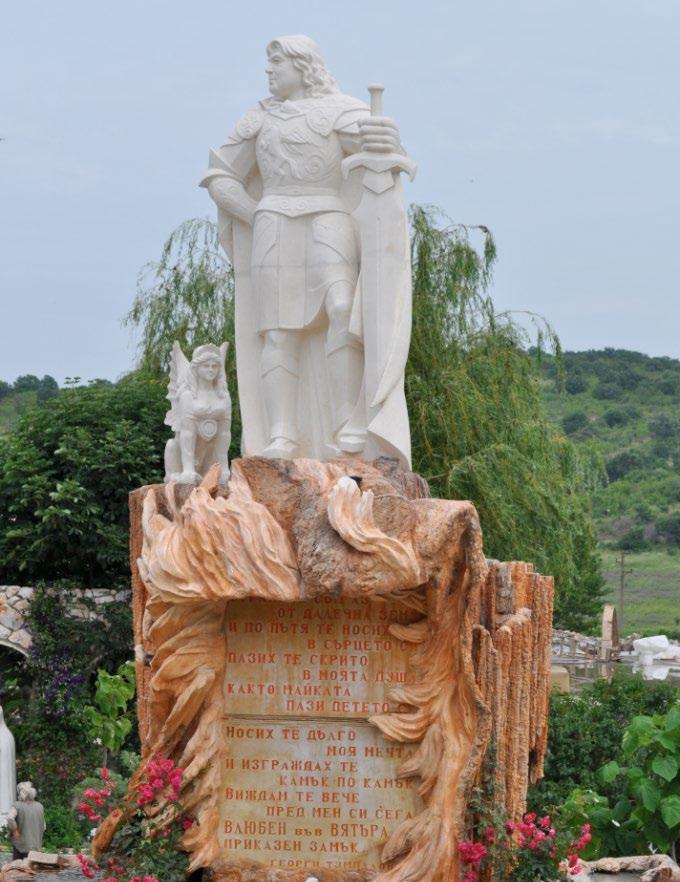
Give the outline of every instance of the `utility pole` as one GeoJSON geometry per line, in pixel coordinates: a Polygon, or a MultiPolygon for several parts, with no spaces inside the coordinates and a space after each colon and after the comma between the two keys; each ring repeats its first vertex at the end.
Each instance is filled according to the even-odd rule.
{"type": "Polygon", "coordinates": [[[619,624],[620,632],[623,636],[624,630],[624,609],[625,587],[625,577],[633,572],[632,568],[625,569],[625,564],[626,552],[622,550],[619,557],[616,559],[619,566],[619,605],[620,619],[619,624]]]}

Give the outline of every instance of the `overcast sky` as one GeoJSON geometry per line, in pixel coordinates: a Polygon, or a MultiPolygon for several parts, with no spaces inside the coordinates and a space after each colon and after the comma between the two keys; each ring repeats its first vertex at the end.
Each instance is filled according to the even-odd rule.
{"type": "Polygon", "coordinates": [[[680,250],[678,242],[680,115],[680,0],[409,0],[344,0],[337,2],[198,0],[5,2],[0,22],[0,378],[10,380],[22,373],[115,378],[134,364],[134,342],[120,321],[132,302],[139,267],[157,255],[166,236],[185,218],[213,214],[208,195],[197,187],[210,147],[221,144],[239,116],[265,94],[264,47],[274,35],[304,32],[315,38],[343,91],[364,98],[367,82],[385,83],[385,109],[400,125],[403,142],[420,167],[415,183],[406,186],[409,201],[437,204],[455,221],[487,224],[496,236],[499,254],[493,292],[498,308],[536,311],[548,318],[568,349],[619,347],[680,358],[680,250]]]}

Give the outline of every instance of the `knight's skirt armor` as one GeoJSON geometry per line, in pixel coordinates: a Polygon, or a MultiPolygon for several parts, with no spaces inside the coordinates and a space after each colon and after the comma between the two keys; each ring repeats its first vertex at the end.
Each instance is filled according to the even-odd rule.
{"type": "Polygon", "coordinates": [[[359,266],[359,248],[354,221],[348,213],[337,211],[292,216],[272,211],[258,210],[254,223],[251,267],[253,290],[258,302],[260,332],[271,330],[300,330],[314,325],[324,315],[324,305],[329,291],[334,284],[343,283],[354,293],[357,282],[359,266]]]}

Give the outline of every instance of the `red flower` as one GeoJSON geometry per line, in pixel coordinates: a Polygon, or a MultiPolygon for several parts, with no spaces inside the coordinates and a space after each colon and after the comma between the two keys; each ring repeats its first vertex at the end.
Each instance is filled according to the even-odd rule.
{"type": "Polygon", "coordinates": [[[488,850],[482,843],[469,841],[464,841],[458,844],[458,850],[463,864],[478,864],[488,855],[488,850]]]}
{"type": "Polygon", "coordinates": [[[188,818],[183,818],[180,822],[183,830],[186,831],[191,828],[193,824],[193,820],[194,819],[186,817],[188,818]]]}
{"type": "Polygon", "coordinates": [[[551,824],[551,819],[549,815],[546,815],[546,816],[540,819],[539,820],[539,824],[545,829],[546,829],[550,828],[551,824]]]}
{"type": "Polygon", "coordinates": [[[102,779],[106,782],[110,782],[110,777],[108,769],[104,766],[101,770],[101,775],[102,779]]]}

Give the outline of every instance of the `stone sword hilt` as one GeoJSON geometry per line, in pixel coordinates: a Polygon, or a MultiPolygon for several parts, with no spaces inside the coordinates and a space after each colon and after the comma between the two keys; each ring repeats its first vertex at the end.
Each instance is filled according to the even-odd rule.
{"type": "MultiPolygon", "coordinates": [[[[352,169],[361,166],[373,173],[364,179],[364,184],[375,193],[383,192],[391,187],[393,182],[391,172],[398,171],[406,172],[412,181],[416,172],[416,164],[406,156],[394,153],[382,154],[361,152],[345,158],[341,166],[343,177],[347,178],[352,169]]],[[[367,87],[370,95],[370,116],[378,117],[383,115],[382,97],[384,90],[384,86],[380,84],[372,84],[367,87]]]]}
{"type": "Polygon", "coordinates": [[[372,84],[368,86],[368,91],[370,95],[370,105],[371,117],[383,116],[382,97],[384,90],[384,86],[380,84],[372,84]]]}

